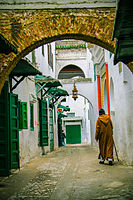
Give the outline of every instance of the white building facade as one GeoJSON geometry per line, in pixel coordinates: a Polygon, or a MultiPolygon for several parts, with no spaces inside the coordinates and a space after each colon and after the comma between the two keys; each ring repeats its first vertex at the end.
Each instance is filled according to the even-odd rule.
{"type": "MultiPolygon", "coordinates": [[[[115,65],[113,64],[114,56],[114,55],[106,50],[101,48],[97,46],[95,46],[90,49],[92,54],[92,59],[94,63],[95,73],[95,86],[97,91],[98,91],[97,84],[97,78],[98,74],[100,76],[101,90],[101,106],[106,110],[104,111],[108,114],[110,111],[110,115],[113,122],[114,130],[113,128],[114,140],[115,144],[117,148],[120,159],[130,164],[133,164],[133,120],[132,116],[133,100],[133,83],[132,74],[130,70],[128,69],[126,65],[120,62],[119,63],[115,65]],[[108,73],[108,83],[109,87],[107,90],[107,73],[108,73]],[[109,94],[109,103],[107,95],[108,96],[109,94]],[[108,68],[108,72],[107,72],[107,68],[108,68]],[[109,109],[108,107],[109,104],[109,109]],[[107,93],[108,90],[108,94],[107,93]]],[[[98,114],[97,112],[97,116],[98,118],[98,114]]],[[[98,100],[98,95],[97,98],[98,100]]]]}

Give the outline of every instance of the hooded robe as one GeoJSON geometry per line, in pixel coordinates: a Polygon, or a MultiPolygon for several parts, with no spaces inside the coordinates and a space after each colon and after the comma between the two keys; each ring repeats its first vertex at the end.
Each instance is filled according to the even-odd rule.
{"type": "Polygon", "coordinates": [[[99,157],[98,157],[99,159],[101,155],[104,160],[106,159],[107,161],[109,157],[110,158],[113,160],[113,127],[112,122],[109,116],[105,114],[103,114],[99,116],[96,123],[95,140],[98,141],[99,141],[99,157]]]}

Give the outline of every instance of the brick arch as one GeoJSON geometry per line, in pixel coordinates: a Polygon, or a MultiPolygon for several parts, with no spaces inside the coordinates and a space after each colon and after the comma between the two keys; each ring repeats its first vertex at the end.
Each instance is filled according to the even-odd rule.
{"type": "Polygon", "coordinates": [[[18,49],[19,53],[16,55],[12,53],[8,55],[0,54],[0,77],[1,81],[0,86],[0,92],[6,79],[10,73],[22,57],[26,55],[34,49],[44,44],[54,41],[68,38],[82,40],[98,45],[112,52],[114,51],[115,42],[112,42],[112,35],[115,13],[115,8],[108,8],[108,10],[104,8],[99,8],[97,9],[78,9],[56,10],[40,10],[32,11],[34,10],[12,11],[4,11],[0,13],[0,27],[0,32],[7,39],[18,49]]]}

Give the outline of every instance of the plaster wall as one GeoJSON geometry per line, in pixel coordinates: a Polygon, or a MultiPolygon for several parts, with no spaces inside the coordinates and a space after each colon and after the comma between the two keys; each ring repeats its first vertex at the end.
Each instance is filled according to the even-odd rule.
{"type": "MultiPolygon", "coordinates": [[[[44,147],[40,147],[39,144],[39,109],[38,100],[34,105],[34,129],[32,132],[30,129],[30,98],[31,100],[30,94],[32,94],[36,97],[36,90],[34,81],[34,77],[29,77],[25,78],[23,82],[22,81],[14,91],[15,94],[18,94],[18,98],[23,102],[27,102],[28,116],[28,129],[24,129],[19,132],[20,155],[20,165],[21,167],[32,159],[46,153],[50,151],[50,146],[44,147]]],[[[42,54],[42,47],[35,49],[36,63],[37,66],[40,71],[45,75],[55,76],[54,75],[54,66],[52,71],[51,67],[48,64],[48,52],[47,45],[44,45],[44,57],[42,54]]],[[[56,149],[58,145],[57,126],[57,122],[55,123],[54,121],[54,135],[55,139],[54,143],[55,145],[55,149],[56,149]]],[[[31,53],[26,56],[32,63],[32,53],[31,53]]],[[[54,43],[52,43],[52,51],[54,55],[54,43]]],[[[48,131],[49,143],[50,144],[50,133],[48,131]]],[[[55,62],[52,64],[55,65],[55,62]]]]}
{"type": "Polygon", "coordinates": [[[90,106],[90,121],[91,135],[91,143],[92,145],[96,145],[95,136],[96,121],[99,115],[98,104],[98,97],[97,92],[98,94],[97,89],[97,78],[93,83],[93,96],[94,100],[93,102],[93,106],[94,107],[90,106]]]}
{"type": "MultiPolygon", "coordinates": [[[[42,74],[47,76],[48,75],[53,76],[51,77],[55,77],[55,42],[49,44],[51,44],[51,47],[53,55],[53,70],[51,67],[48,63],[48,47],[47,43],[46,45],[43,45],[44,49],[44,54],[43,56],[42,50],[42,46],[39,47],[35,49],[36,65],[38,68],[42,73],[42,74]]],[[[29,53],[26,57],[32,62],[32,53],[29,53]]]]}
{"type": "Polygon", "coordinates": [[[120,158],[130,164],[133,164],[133,120],[132,116],[133,104],[133,76],[131,72],[127,67],[125,64],[121,63],[114,66],[113,63],[113,54],[111,58],[110,57],[109,52],[106,52],[106,58],[108,59],[109,67],[109,71],[110,81],[112,77],[114,88],[114,97],[113,102],[110,102],[111,110],[111,116],[113,121],[114,127],[114,138],[116,145],[118,149],[120,158]]]}
{"type": "MultiPolygon", "coordinates": [[[[42,51],[42,47],[37,48],[36,51],[36,60],[38,67],[39,65],[39,69],[43,74],[44,75],[49,75],[53,77],[55,76],[54,69],[55,62],[54,64],[53,62],[53,70],[51,67],[48,63],[48,45],[46,45],[48,44],[44,45],[44,55],[43,57],[42,51]]],[[[54,48],[55,50],[54,46],[55,48],[55,43],[51,43],[52,51],[53,55],[55,55],[54,48]]],[[[53,56],[53,60],[55,60],[54,58],[53,56]]]]}
{"type": "MultiPolygon", "coordinates": [[[[90,124],[90,120],[88,118],[89,107],[89,103],[88,100],[83,97],[79,95],[78,96],[78,97],[75,102],[74,99],[73,100],[72,95],[71,95],[66,98],[66,102],[63,102],[63,105],[68,106],[70,107],[70,111],[67,113],[75,113],[75,117],[79,117],[82,118],[81,131],[81,142],[84,143],[89,143],[90,145],[91,141],[91,137],[90,124]]],[[[68,118],[64,118],[64,122],[66,119],[68,118]]]]}
{"type": "Polygon", "coordinates": [[[76,86],[78,90],[78,95],[79,93],[82,97],[83,96],[88,99],[91,105],[93,106],[93,103],[96,101],[94,92],[95,92],[94,90],[93,83],[87,79],[74,79],[76,80],[72,79],[71,80],[69,79],[64,79],[59,81],[63,84],[63,88],[70,94],[72,94],[73,87],[74,81],[76,84],[76,86]]]}
{"type": "MultiPolygon", "coordinates": [[[[83,71],[84,69],[85,75],[88,77],[85,79],[65,79],[60,80],[63,85],[63,88],[67,90],[69,94],[72,94],[73,85],[74,81],[78,90],[78,94],[82,95],[83,96],[89,100],[90,104],[89,108],[90,121],[86,128],[87,132],[90,132],[91,134],[87,140],[88,142],[92,144],[95,143],[94,137],[95,133],[95,123],[98,116],[98,112],[97,91],[97,83],[95,79],[94,81],[94,65],[92,59],[92,55],[90,51],[90,47],[92,47],[92,45],[86,43],[87,48],[86,49],[84,52],[84,56],[85,60],[80,60],[81,57],[79,57],[78,53],[75,58],[78,65],[79,65],[80,62],[80,65],[84,65],[82,69],[83,71]],[[85,66],[84,64],[85,61],[85,66]]],[[[71,55],[71,51],[63,62],[64,64],[62,65],[66,65],[66,63],[69,62],[69,56],[74,57],[72,56],[71,55]],[[68,58],[68,61],[67,60],[68,58]]],[[[86,117],[87,119],[87,113],[85,114],[84,112],[84,118],[86,117]]],[[[71,58],[70,62],[71,60],[70,64],[74,62],[71,58]]],[[[60,64],[59,60],[55,61],[60,64]]],[[[55,66],[59,67],[58,65],[55,66]]],[[[79,42],[81,42],[80,40],[79,42]]]]}
{"type": "Polygon", "coordinates": [[[87,55],[88,57],[87,53],[89,54],[89,58],[91,56],[90,52],[87,51],[87,49],[66,49],[64,50],[56,50],[56,78],[58,78],[59,73],[65,66],[70,65],[74,65],[78,67],[84,72],[85,78],[88,78],[90,74],[89,75],[89,71],[88,69],[89,65],[87,61],[87,55]]]}
{"type": "MultiPolygon", "coordinates": [[[[114,128],[113,129],[114,139],[118,152],[120,159],[124,161],[129,164],[133,164],[133,133],[132,135],[133,127],[132,111],[133,99],[133,83],[132,74],[125,64],[121,63],[120,63],[116,65],[113,64],[114,55],[110,54],[110,52],[97,46],[95,46],[91,49],[92,55],[92,59],[94,63],[99,63],[99,66],[101,70],[100,74],[104,73],[104,66],[103,68],[105,62],[108,63],[109,77],[109,82],[110,102],[111,120],[112,118],[114,128]]],[[[90,121],[93,123],[95,120],[95,124],[98,116],[98,109],[97,111],[98,106],[97,102],[94,103],[96,103],[93,108],[93,114],[91,109],[90,107],[90,111],[94,117],[94,121],[90,121]]],[[[95,89],[96,99],[98,99],[97,94],[97,81],[95,81],[94,84],[95,89]]],[[[106,80],[106,75],[105,78],[106,80]]]]}
{"type": "Polygon", "coordinates": [[[38,146],[39,142],[38,137],[39,132],[38,113],[38,102],[34,103],[34,131],[31,131],[30,128],[30,94],[34,94],[32,95],[36,96],[34,81],[32,81],[27,78],[25,78],[25,80],[21,83],[18,86],[14,91],[15,94],[18,94],[18,99],[19,99],[23,102],[27,102],[28,125],[28,129],[24,129],[20,131],[19,130],[19,134],[20,160],[20,165],[21,167],[30,160],[41,155],[42,151],[40,147],[38,146]]]}
{"type": "MultiPolygon", "coordinates": [[[[87,67],[89,71],[89,78],[91,78],[92,82],[91,87],[91,91],[88,87],[88,95],[90,95],[92,99],[92,105],[90,104],[89,114],[90,116],[90,123],[91,139],[91,145],[96,145],[95,136],[95,130],[96,122],[98,115],[98,104],[97,87],[97,78],[95,77],[94,70],[94,60],[92,59],[97,59],[98,57],[95,57],[96,52],[92,47],[98,46],[91,44],[86,45],[88,46],[87,51],[88,51],[87,54],[87,59],[88,67],[87,67]],[[92,52],[93,49],[93,54],[92,52]]],[[[98,56],[98,54],[96,55],[98,56]]],[[[101,58],[101,55],[100,56],[101,58]]]]}

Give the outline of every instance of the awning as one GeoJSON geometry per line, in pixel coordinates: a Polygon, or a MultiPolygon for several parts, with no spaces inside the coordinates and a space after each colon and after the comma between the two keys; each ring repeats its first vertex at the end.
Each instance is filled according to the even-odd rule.
{"type": "Polygon", "coordinates": [[[117,40],[115,49],[114,58],[114,64],[116,64],[121,61],[122,62],[126,64],[127,64],[133,61],[133,40],[129,38],[125,38],[117,40]]]}
{"type": "Polygon", "coordinates": [[[58,82],[60,81],[51,77],[51,76],[37,75],[35,78],[35,83],[40,83],[42,85],[46,84],[45,85],[44,87],[55,87],[62,86],[60,82],[58,82]]]}
{"type": "Polygon", "coordinates": [[[50,95],[58,96],[62,97],[60,96],[69,96],[69,95],[67,91],[60,88],[51,88],[49,92],[50,95]]]}
{"type": "Polygon", "coordinates": [[[30,61],[29,59],[25,58],[23,58],[23,60],[22,58],[13,70],[10,75],[13,76],[34,76],[38,74],[42,74],[37,68],[33,66],[33,65],[30,61]]]}
{"type": "Polygon", "coordinates": [[[4,37],[1,33],[0,35],[0,53],[3,53],[7,55],[12,52],[16,54],[18,53],[18,50],[4,37]]]}
{"type": "Polygon", "coordinates": [[[131,0],[118,0],[117,6],[116,15],[114,26],[113,35],[113,39],[116,38],[117,38],[116,46],[115,49],[114,64],[116,64],[120,61],[121,61],[126,64],[133,61],[133,1],[131,0]]]}
{"type": "Polygon", "coordinates": [[[50,96],[51,94],[51,98],[48,100],[51,101],[51,99],[54,104],[60,97],[65,96],[69,96],[68,92],[67,91],[60,88],[51,88],[48,93],[50,96]]]}
{"type": "Polygon", "coordinates": [[[25,77],[30,76],[34,76],[38,74],[42,74],[38,69],[33,66],[27,58],[24,58],[19,61],[19,62],[10,74],[9,78],[10,80],[10,90],[11,92],[23,81],[25,77]],[[12,78],[15,82],[14,87],[12,84],[12,78]]]}
{"type": "Polygon", "coordinates": [[[62,86],[62,85],[59,80],[53,78],[50,76],[38,75],[35,77],[35,81],[37,93],[37,95],[40,91],[41,93],[41,98],[45,96],[49,91],[50,89],[55,87],[62,86]]]}

